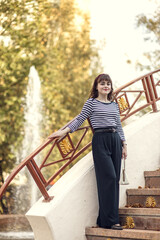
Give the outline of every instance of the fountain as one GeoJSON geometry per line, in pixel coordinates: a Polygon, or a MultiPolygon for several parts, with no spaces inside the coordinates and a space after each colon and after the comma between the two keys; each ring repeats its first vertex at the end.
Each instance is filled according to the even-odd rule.
{"type": "MultiPolygon", "coordinates": [[[[1,215],[2,219],[0,218],[1,225],[0,232],[0,240],[9,239],[18,240],[18,239],[22,240],[23,239],[27,240],[31,239],[33,240],[34,236],[31,228],[29,224],[27,219],[25,218],[24,213],[37,201],[38,195],[38,189],[34,181],[29,173],[27,169],[22,169],[20,173],[17,175],[18,177],[16,180],[17,183],[15,188],[12,190],[14,193],[16,203],[12,213],[16,215],[1,215]],[[21,185],[22,181],[23,183],[22,187],[21,185]]],[[[40,145],[41,141],[40,131],[42,120],[43,120],[42,115],[42,109],[43,103],[41,95],[41,85],[39,76],[37,71],[34,66],[31,66],[29,74],[29,79],[28,83],[24,109],[24,117],[25,121],[24,128],[24,138],[20,150],[16,153],[17,159],[17,165],[40,145]]],[[[35,157],[36,163],[40,162],[40,155],[37,160],[35,157]]]]}
{"type": "MultiPolygon", "coordinates": [[[[27,89],[26,100],[26,104],[24,109],[25,115],[25,117],[24,137],[21,150],[20,155],[18,158],[19,163],[20,162],[24,159],[32,152],[41,144],[40,128],[42,121],[42,109],[43,103],[41,95],[41,86],[40,79],[38,75],[38,73],[34,66],[33,65],[30,69],[29,78],[27,89]]],[[[37,201],[38,193],[38,189],[35,183],[30,174],[27,174],[29,180],[30,192],[30,200],[30,206],[31,206],[37,201]]],[[[40,162],[40,157],[39,155],[37,160],[35,157],[36,163],[40,162]]]]}

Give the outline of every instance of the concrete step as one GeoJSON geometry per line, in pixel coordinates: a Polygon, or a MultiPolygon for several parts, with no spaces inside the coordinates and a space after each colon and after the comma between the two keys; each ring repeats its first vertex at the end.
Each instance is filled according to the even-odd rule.
{"type": "Polygon", "coordinates": [[[87,240],[121,240],[119,239],[126,240],[130,240],[128,239],[137,240],[160,240],[160,232],[156,231],[148,230],[128,229],[119,230],[115,230],[100,228],[93,228],[87,227],[85,230],[85,235],[86,233],[87,240]]]}
{"type": "Polygon", "coordinates": [[[144,172],[145,182],[145,187],[152,188],[160,188],[160,169],[159,169],[155,171],[146,171],[144,172]]]}
{"type": "Polygon", "coordinates": [[[159,208],[160,206],[160,188],[154,188],[150,189],[130,189],[126,190],[127,198],[127,206],[138,207],[155,207],[159,208]]]}
{"type": "Polygon", "coordinates": [[[156,230],[160,231],[160,208],[128,208],[124,207],[119,209],[119,213],[120,221],[121,225],[127,227],[125,228],[143,229],[152,230],[156,230]]]}

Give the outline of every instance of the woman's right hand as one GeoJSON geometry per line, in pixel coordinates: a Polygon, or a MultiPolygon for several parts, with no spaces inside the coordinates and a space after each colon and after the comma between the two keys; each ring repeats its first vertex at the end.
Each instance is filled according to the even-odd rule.
{"type": "Polygon", "coordinates": [[[67,127],[68,128],[62,129],[64,130],[59,130],[51,134],[48,138],[50,139],[55,138],[59,138],[63,136],[71,130],[67,127]]]}
{"type": "Polygon", "coordinates": [[[51,134],[48,138],[51,138],[49,139],[54,138],[58,137],[58,138],[63,136],[64,135],[63,130],[59,130],[51,134]]]}

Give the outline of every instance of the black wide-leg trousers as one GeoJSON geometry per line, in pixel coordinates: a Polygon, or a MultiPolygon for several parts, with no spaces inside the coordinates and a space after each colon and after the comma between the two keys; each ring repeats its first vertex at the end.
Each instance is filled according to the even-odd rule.
{"type": "Polygon", "coordinates": [[[97,183],[97,187],[99,204],[99,214],[97,218],[97,223],[99,227],[108,228],[115,224],[119,223],[119,215],[118,211],[119,207],[119,189],[120,171],[121,167],[122,147],[120,136],[117,132],[95,132],[93,136],[92,143],[92,148],[95,171],[97,183]]]}

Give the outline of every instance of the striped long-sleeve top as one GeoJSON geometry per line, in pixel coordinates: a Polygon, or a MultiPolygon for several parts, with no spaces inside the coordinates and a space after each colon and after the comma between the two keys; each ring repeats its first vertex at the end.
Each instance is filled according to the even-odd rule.
{"type": "Polygon", "coordinates": [[[81,126],[85,119],[89,118],[93,129],[99,128],[114,127],[116,128],[119,135],[122,141],[125,141],[125,138],[120,119],[120,114],[118,104],[114,102],[108,103],[102,102],[94,98],[89,98],[85,103],[80,114],[67,126],[72,130],[69,132],[73,132],[78,129],[79,126],[81,126]]]}

